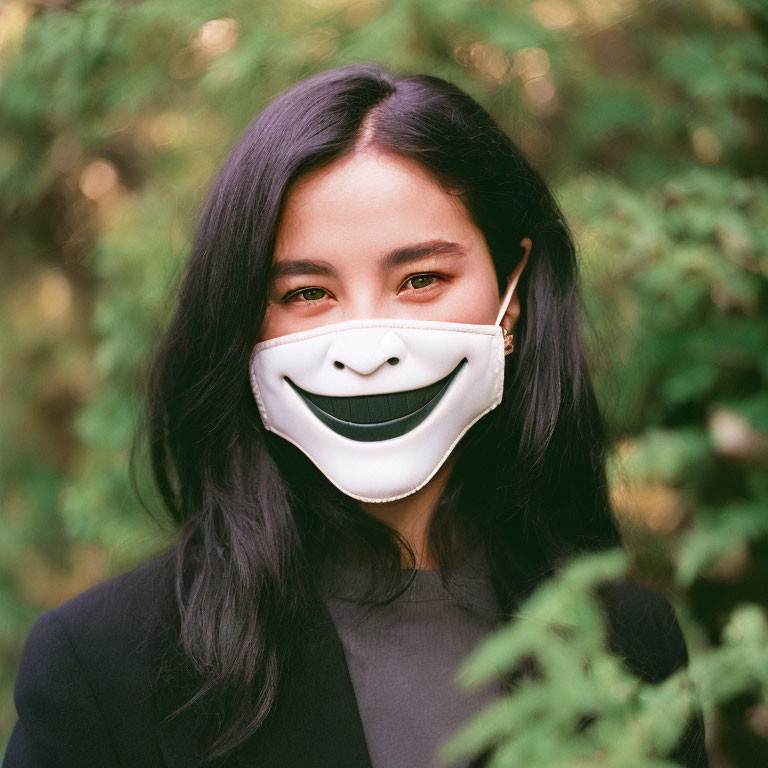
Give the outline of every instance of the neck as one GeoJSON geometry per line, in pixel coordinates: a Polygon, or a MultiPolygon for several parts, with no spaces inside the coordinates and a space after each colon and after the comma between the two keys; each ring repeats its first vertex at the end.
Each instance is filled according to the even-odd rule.
{"type": "Polygon", "coordinates": [[[449,458],[431,480],[419,491],[396,501],[381,503],[360,502],[365,513],[385,523],[402,535],[413,551],[416,559],[415,568],[425,570],[437,570],[437,561],[429,546],[428,533],[429,525],[440,495],[444,488],[454,462],[449,458]]]}

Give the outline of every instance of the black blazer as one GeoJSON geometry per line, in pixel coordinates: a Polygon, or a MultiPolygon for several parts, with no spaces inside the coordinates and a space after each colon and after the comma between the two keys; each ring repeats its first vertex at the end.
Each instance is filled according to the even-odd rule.
{"type": "MultiPolygon", "coordinates": [[[[152,676],[159,653],[174,651],[173,632],[148,623],[150,597],[157,592],[158,560],[151,560],[124,574],[105,581],[39,617],[28,635],[15,685],[17,720],[1,766],[10,768],[195,768],[203,751],[202,737],[214,714],[195,707],[161,725],[160,720],[192,695],[195,683],[181,673],[174,684],[152,689],[152,676]]],[[[328,611],[318,606],[318,617],[293,683],[281,687],[281,695],[266,724],[228,758],[214,765],[230,768],[372,768],[342,646],[328,611]]],[[[607,609],[612,647],[625,656],[628,666],[648,680],[661,680],[687,661],[686,646],[671,606],[664,597],[628,580],[613,584],[601,593],[607,609]]],[[[691,722],[675,757],[691,768],[707,767],[701,718],[691,722]]]]}

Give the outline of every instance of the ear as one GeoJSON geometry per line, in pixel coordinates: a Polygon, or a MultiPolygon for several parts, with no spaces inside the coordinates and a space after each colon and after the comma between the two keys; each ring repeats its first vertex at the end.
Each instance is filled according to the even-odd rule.
{"type": "Polygon", "coordinates": [[[511,332],[520,314],[520,302],[515,290],[520,276],[527,262],[532,246],[532,242],[530,238],[526,237],[520,241],[520,245],[525,251],[522,258],[508,278],[508,282],[506,291],[501,303],[499,313],[496,320],[496,324],[500,324],[509,332],[511,332]]]}

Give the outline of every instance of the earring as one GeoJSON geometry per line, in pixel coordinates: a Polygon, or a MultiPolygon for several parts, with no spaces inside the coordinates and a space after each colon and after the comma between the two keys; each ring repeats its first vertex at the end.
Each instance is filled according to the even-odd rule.
{"type": "Polygon", "coordinates": [[[503,337],[504,341],[504,352],[505,356],[508,355],[514,351],[513,336],[506,328],[502,328],[503,337]]]}

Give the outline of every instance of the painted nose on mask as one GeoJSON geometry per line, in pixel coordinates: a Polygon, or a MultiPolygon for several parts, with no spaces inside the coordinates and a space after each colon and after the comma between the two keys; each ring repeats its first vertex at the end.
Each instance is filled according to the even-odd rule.
{"type": "Polygon", "coordinates": [[[360,375],[369,376],[384,366],[396,365],[404,361],[407,354],[406,346],[400,337],[391,330],[386,330],[380,337],[372,342],[370,331],[362,333],[347,332],[333,342],[327,353],[327,361],[338,370],[350,370],[360,375]]]}

